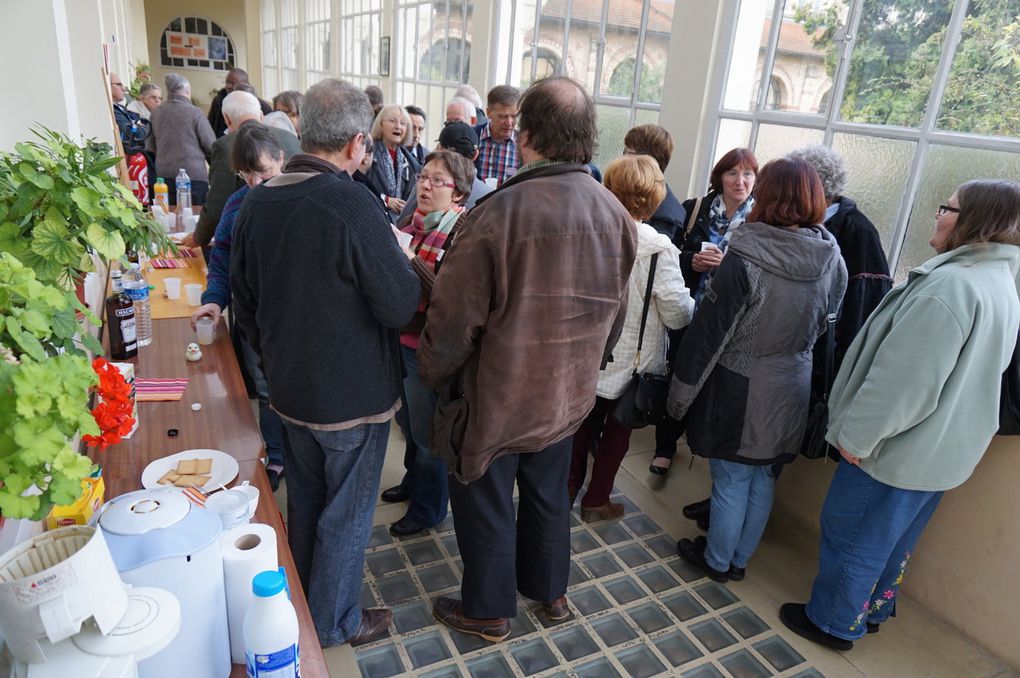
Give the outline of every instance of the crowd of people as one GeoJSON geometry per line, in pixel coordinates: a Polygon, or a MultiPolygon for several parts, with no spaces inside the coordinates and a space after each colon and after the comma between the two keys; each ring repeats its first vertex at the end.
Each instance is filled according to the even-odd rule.
{"type": "Polygon", "coordinates": [[[210,246],[208,288],[192,320],[231,311],[239,356],[256,385],[271,480],[288,479],[288,539],[322,646],[369,641],[387,632],[391,612],[358,607],[361,579],[391,420],[396,420],[406,439],[403,481],[380,494],[385,502],[407,502],[406,514],[389,528],[398,536],[416,535],[443,522],[450,506],[463,565],[461,596],[437,598],[433,615],[450,628],[495,642],[509,637],[519,594],[540,603],[551,624],[573,616],[567,596],[571,510],[578,498],[583,521],[620,519],[626,508],[609,497],[630,439],[625,396],[644,373],[670,379],[665,414],[658,418],[651,474],[668,474],[681,435],[694,455],[709,458],[710,497],[682,510],[708,534],[678,541],[677,554],[717,582],[742,580],[769,521],[777,479],[800,452],[812,403],[829,398],[828,440],[839,463],[823,508],[820,565],[808,604],[784,604],[779,616],[792,631],[840,651],[889,618],[909,556],[943,493],[967,480],[997,429],[999,377],[1012,356],[1020,318],[1020,184],[994,180],[968,181],[940,205],[931,244],[937,254],[894,289],[879,232],[845,192],[847,173],[839,154],[824,146],[810,146],[763,165],[744,147],[725,152],[710,173],[708,194],[681,201],[663,178],[674,149],[670,131],[649,123],[627,132],[624,153],[598,173],[592,162],[598,138],[594,100],[580,84],[566,77],[545,77],[526,90],[495,86],[485,102],[467,85],[448,103],[437,146],[425,146],[426,109],[384,102],[381,91],[328,78],[303,93],[282,92],[269,105],[252,92],[243,71],[234,69],[206,117],[191,104],[188,81],[175,73],[140,99],[149,114],[157,172],[169,178],[185,166],[203,216],[187,244],[210,246]],[[824,375],[824,331],[835,322],[834,373],[824,375]]]}

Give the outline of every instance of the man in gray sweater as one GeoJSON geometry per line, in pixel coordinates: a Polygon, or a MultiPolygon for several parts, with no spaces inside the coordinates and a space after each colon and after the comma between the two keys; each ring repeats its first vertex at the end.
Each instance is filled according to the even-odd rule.
{"type": "Polygon", "coordinates": [[[147,141],[147,149],[156,155],[156,176],[164,178],[169,190],[169,205],[176,205],[176,177],[181,169],[185,169],[191,181],[192,205],[204,205],[207,192],[209,175],[206,163],[211,153],[215,137],[212,129],[201,110],[191,103],[191,88],[187,79],[176,73],[169,73],[164,80],[168,99],[151,114],[150,121],[152,131],[147,141]]]}

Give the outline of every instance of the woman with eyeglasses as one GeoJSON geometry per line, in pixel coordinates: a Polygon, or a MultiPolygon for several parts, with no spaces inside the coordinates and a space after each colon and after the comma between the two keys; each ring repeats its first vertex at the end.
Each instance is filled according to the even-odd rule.
{"type": "MultiPolygon", "coordinates": [[[[201,297],[202,305],[191,315],[191,325],[194,330],[197,322],[202,317],[212,318],[215,325],[219,323],[222,313],[230,303],[231,293],[229,284],[231,243],[235,222],[245,197],[251,189],[281,174],[284,163],[284,152],[272,131],[262,124],[250,120],[235,133],[231,161],[245,185],[231,195],[224,207],[215,231],[215,243],[208,261],[207,286],[201,297]]],[[[248,341],[240,336],[238,342],[246,368],[254,383],[260,410],[259,423],[268,458],[267,472],[272,489],[276,490],[284,471],[282,422],[269,405],[268,385],[260,367],[258,357],[248,341]]]]}
{"type": "Polygon", "coordinates": [[[440,150],[427,154],[424,166],[416,179],[418,208],[414,213],[399,224],[399,233],[411,239],[404,250],[422,281],[422,296],[417,313],[400,335],[401,353],[405,368],[404,391],[408,409],[411,436],[417,448],[415,462],[400,485],[410,489],[410,501],[406,514],[390,527],[390,533],[399,536],[413,535],[439,524],[446,518],[448,502],[447,468],[444,462],[430,454],[431,425],[437,402],[437,393],[426,386],[419,378],[416,353],[428,308],[432,285],[440,268],[443,257],[452,242],[465,202],[471,191],[475,175],[474,163],[454,151],[440,150]]]}
{"type": "Polygon", "coordinates": [[[845,651],[867,633],[873,633],[893,614],[904,571],[916,544],[944,493],[968,480],[998,429],[1001,375],[1012,357],[1020,318],[1017,288],[1020,262],[1020,183],[982,179],[963,184],[939,207],[930,244],[938,254],[910,272],[906,282],[891,291],[871,315],[848,350],[831,390],[827,439],[842,454],[822,509],[819,569],[807,604],[784,603],[779,616],[786,626],[803,637],[833,649],[845,651]]]}
{"type": "Polygon", "coordinates": [[[371,136],[374,140],[373,151],[373,162],[367,173],[369,184],[373,191],[384,202],[391,220],[401,212],[415,185],[414,178],[422,168],[406,147],[412,138],[412,129],[409,115],[403,107],[397,104],[387,104],[380,109],[371,128],[371,136]]]}

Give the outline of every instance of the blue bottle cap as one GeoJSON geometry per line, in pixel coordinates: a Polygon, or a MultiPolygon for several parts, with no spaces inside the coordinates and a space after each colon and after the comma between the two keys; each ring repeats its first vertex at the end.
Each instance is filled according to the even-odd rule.
{"type": "Polygon", "coordinates": [[[255,596],[260,597],[271,597],[284,590],[285,586],[285,580],[283,575],[277,571],[265,571],[258,574],[253,578],[252,589],[255,596]]]}

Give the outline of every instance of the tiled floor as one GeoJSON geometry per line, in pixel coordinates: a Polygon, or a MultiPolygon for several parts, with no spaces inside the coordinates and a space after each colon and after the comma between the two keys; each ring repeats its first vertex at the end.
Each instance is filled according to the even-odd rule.
{"type": "MultiPolygon", "coordinates": [[[[742,582],[722,585],[694,576],[671,550],[677,537],[698,535],[697,529],[679,515],[682,505],[706,497],[710,483],[705,462],[697,459],[690,468],[690,455],[682,445],[670,474],[662,479],[647,472],[654,445],[651,429],[636,432],[615,484],[629,502],[627,515],[615,524],[584,525],[575,519],[572,529],[573,558],[569,598],[577,617],[547,630],[529,602],[522,601],[511,639],[496,646],[476,641],[434,623],[430,603],[439,593],[458,595],[459,563],[451,521],[423,538],[392,540],[384,528],[402,516],[405,505],[377,505],[372,545],[366,561],[363,603],[393,606],[396,618],[387,638],[361,648],[335,647],[324,652],[332,676],[541,676],[765,676],[969,677],[1016,676],[1007,666],[904,595],[898,603],[898,616],[879,634],[866,636],[849,654],[825,650],[788,632],[777,619],[779,603],[806,599],[817,562],[816,540],[793,532],[781,522],[773,521],[742,582]]],[[[396,485],[402,474],[403,440],[392,431],[381,487],[396,485]]],[[[777,492],[798,490],[780,485],[777,492]]],[[[284,489],[276,497],[283,505],[284,489]]]]}

